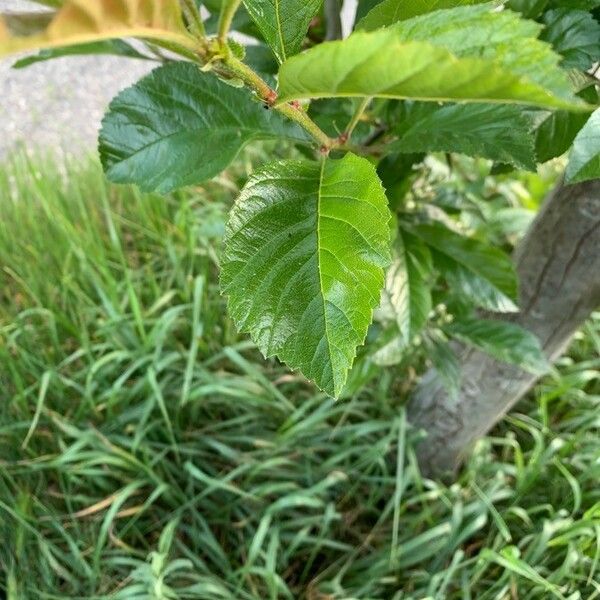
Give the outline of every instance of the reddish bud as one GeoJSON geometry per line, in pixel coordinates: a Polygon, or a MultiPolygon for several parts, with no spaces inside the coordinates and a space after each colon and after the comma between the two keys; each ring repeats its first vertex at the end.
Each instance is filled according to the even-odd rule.
{"type": "Polygon", "coordinates": [[[265,102],[270,106],[274,105],[278,97],[278,93],[274,90],[270,90],[265,98],[265,102]]]}

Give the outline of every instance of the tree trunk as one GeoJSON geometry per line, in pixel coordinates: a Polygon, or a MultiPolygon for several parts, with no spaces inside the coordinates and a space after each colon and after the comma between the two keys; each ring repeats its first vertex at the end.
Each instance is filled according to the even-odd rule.
{"type": "MultiPolygon", "coordinates": [[[[549,360],[554,361],[565,350],[573,334],[600,303],[600,179],[572,186],[558,186],[550,195],[514,254],[520,285],[520,313],[507,317],[537,335],[549,360]]],[[[516,367],[499,362],[476,350],[462,348],[459,358],[462,369],[461,391],[455,399],[449,397],[433,369],[425,375],[409,403],[408,418],[414,426],[427,432],[427,437],[417,448],[418,459],[425,474],[439,475],[455,470],[475,441],[486,433],[536,383],[537,377],[516,367]]]]}

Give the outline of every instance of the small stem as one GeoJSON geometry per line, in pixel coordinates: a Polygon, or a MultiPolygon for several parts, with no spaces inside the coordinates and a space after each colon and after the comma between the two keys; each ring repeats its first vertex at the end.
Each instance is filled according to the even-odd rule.
{"type": "Polygon", "coordinates": [[[197,37],[204,37],[206,34],[204,24],[203,22],[197,6],[193,0],[182,0],[182,6],[183,12],[191,27],[192,33],[197,37]]]}
{"type": "Polygon", "coordinates": [[[223,60],[224,65],[230,73],[240,79],[262,99],[267,105],[272,105],[277,96],[276,92],[255,72],[247,65],[233,56],[229,52],[223,60]]]}
{"type": "Polygon", "coordinates": [[[332,139],[322,130],[318,126],[306,113],[302,107],[287,103],[273,107],[306,130],[320,145],[320,148],[323,153],[327,153],[332,149],[337,146],[336,140],[332,139]]]}
{"type": "Polygon", "coordinates": [[[241,0],[223,0],[220,13],[218,27],[218,38],[220,42],[225,42],[228,34],[231,27],[232,21],[241,2],[241,0]]]}
{"type": "Polygon", "coordinates": [[[150,41],[156,46],[162,48],[179,55],[189,59],[195,63],[198,59],[198,53],[186,46],[165,40],[154,39],[150,41]]]}
{"type": "Polygon", "coordinates": [[[296,103],[287,103],[275,105],[277,97],[277,92],[270,87],[267,83],[248,66],[230,54],[222,61],[229,72],[241,80],[251,89],[268,105],[299,125],[304,129],[320,144],[322,151],[327,152],[338,145],[337,140],[332,139],[323,131],[318,126],[306,113],[300,105],[296,103]]]}
{"type": "Polygon", "coordinates": [[[354,113],[349,123],[344,132],[345,141],[349,141],[352,134],[354,130],[372,99],[371,97],[365,97],[360,103],[354,113]]]}

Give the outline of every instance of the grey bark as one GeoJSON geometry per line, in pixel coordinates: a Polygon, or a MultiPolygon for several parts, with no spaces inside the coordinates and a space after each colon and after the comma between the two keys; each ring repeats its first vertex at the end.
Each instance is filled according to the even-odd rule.
{"type": "MultiPolygon", "coordinates": [[[[548,197],[525,237],[516,250],[514,257],[520,284],[520,312],[509,318],[537,335],[548,358],[553,361],[563,353],[573,334],[600,303],[600,179],[572,186],[558,186],[548,197]]],[[[462,369],[461,391],[455,399],[449,397],[433,369],[427,373],[411,399],[408,409],[408,418],[414,426],[427,432],[427,438],[416,448],[420,464],[426,475],[441,475],[455,470],[477,439],[484,435],[536,382],[537,377],[516,367],[499,362],[476,350],[463,348],[459,358],[462,369]]]]}

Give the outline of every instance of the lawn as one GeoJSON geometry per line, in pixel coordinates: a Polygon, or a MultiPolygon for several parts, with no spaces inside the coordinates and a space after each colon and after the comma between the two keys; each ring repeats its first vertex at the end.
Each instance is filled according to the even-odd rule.
{"type": "Polygon", "coordinates": [[[381,600],[433,599],[496,600],[563,598],[589,600],[600,597],[600,314],[589,320],[557,367],[478,447],[455,483],[447,485],[421,477],[411,448],[419,435],[407,426],[403,408],[421,358],[382,373],[361,390],[336,402],[274,360],[265,361],[245,336],[238,335],[228,318],[218,285],[219,246],[228,203],[248,171],[246,164],[262,158],[248,153],[215,184],[162,197],[108,184],[94,161],[56,166],[53,161],[16,156],[0,170],[0,586],[8,600],[34,599],[381,600]]]}

